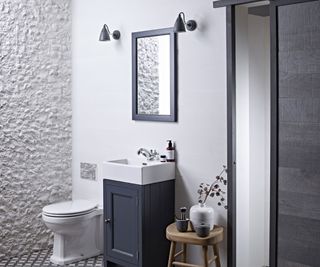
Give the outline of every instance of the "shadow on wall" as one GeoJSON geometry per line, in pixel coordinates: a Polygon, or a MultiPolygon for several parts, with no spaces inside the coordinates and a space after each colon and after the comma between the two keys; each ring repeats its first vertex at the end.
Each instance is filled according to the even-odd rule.
{"type": "MultiPolygon", "coordinates": [[[[175,149],[176,169],[176,182],[175,186],[176,190],[175,210],[176,214],[180,213],[179,209],[184,206],[187,207],[187,216],[189,219],[189,213],[190,209],[193,205],[197,204],[198,196],[197,189],[198,191],[198,186],[197,182],[191,196],[188,188],[191,187],[187,185],[185,180],[179,169],[178,165],[179,161],[179,149],[175,149]]],[[[227,222],[227,218],[224,213],[228,212],[222,207],[218,206],[216,199],[208,198],[208,204],[214,208],[214,220],[215,224],[224,226],[224,240],[220,247],[220,254],[223,267],[226,264],[225,260],[227,257],[227,222]]],[[[196,259],[202,259],[202,253],[201,249],[197,246],[191,246],[188,250],[188,261],[194,264],[199,264],[196,259]]],[[[212,256],[212,251],[208,251],[211,258],[212,256]]],[[[209,178],[206,182],[212,182],[209,178]]]]}
{"type": "MultiPolygon", "coordinates": [[[[181,174],[177,167],[176,172],[176,196],[185,196],[179,199],[176,198],[176,206],[175,208],[176,214],[179,214],[179,208],[185,205],[188,209],[188,218],[189,216],[189,209],[198,202],[193,202],[193,197],[188,194],[187,186],[181,174]]],[[[214,213],[214,222],[219,225],[226,226],[227,224],[226,216],[223,216],[222,213],[227,211],[217,205],[216,201],[210,200],[209,205],[213,207],[215,212],[214,213]]],[[[198,246],[190,246],[188,253],[188,261],[194,264],[198,264],[200,263],[193,259],[200,259],[202,256],[201,251],[198,246]]],[[[223,261],[227,256],[227,229],[225,226],[224,231],[224,240],[220,248],[220,252],[222,264],[223,266],[227,263],[223,261]]],[[[194,196],[197,196],[197,187],[195,187],[194,196]]],[[[212,258],[212,252],[210,249],[209,253],[212,258]]]]}
{"type": "Polygon", "coordinates": [[[71,30],[71,9],[69,1],[65,0],[53,1],[46,0],[42,1],[32,0],[28,1],[12,0],[5,0],[0,3],[1,44],[0,79],[0,229],[0,258],[8,257],[47,247],[50,242],[50,233],[42,222],[41,217],[42,207],[50,203],[66,199],[71,196],[71,46],[70,34],[71,30]]]}

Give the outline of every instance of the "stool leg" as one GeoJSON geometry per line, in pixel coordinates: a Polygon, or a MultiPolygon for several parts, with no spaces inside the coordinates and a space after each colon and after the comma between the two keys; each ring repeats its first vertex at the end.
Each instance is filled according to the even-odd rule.
{"type": "Polygon", "coordinates": [[[172,267],[173,266],[172,264],[174,260],[174,258],[176,247],[176,242],[172,241],[171,243],[169,256],[168,263],[168,267],[172,267]]]}
{"type": "Polygon", "coordinates": [[[208,247],[206,246],[202,246],[203,252],[204,267],[208,267],[209,266],[208,263],[208,247]]]}
{"type": "Polygon", "coordinates": [[[218,245],[216,244],[214,244],[213,247],[214,256],[216,256],[215,262],[216,266],[217,267],[221,267],[220,258],[218,245]]]}
{"type": "Polygon", "coordinates": [[[188,244],[184,243],[182,245],[183,252],[182,257],[182,262],[186,263],[187,257],[187,245],[188,244]]]}

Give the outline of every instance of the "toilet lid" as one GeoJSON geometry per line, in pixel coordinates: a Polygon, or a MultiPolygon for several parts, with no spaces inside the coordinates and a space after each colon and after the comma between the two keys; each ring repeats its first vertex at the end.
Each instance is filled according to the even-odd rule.
{"type": "Polygon", "coordinates": [[[98,206],[95,202],[87,200],[72,200],[74,201],[69,201],[57,203],[46,206],[42,209],[44,214],[65,216],[76,215],[87,213],[93,210],[98,206]]]}

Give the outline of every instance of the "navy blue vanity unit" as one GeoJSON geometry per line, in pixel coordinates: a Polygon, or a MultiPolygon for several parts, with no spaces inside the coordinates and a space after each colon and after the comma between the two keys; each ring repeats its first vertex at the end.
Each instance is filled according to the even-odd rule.
{"type": "Polygon", "coordinates": [[[115,181],[110,179],[104,179],[104,236],[104,267],[162,267],[166,266],[169,253],[169,243],[166,239],[165,232],[166,226],[174,221],[174,203],[175,181],[171,180],[149,184],[141,185],[124,182],[115,181]]]}

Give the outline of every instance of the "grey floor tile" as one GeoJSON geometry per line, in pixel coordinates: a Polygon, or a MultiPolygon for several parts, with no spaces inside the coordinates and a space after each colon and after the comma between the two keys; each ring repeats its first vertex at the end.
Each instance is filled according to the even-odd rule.
{"type": "MultiPolygon", "coordinates": [[[[38,251],[31,253],[28,255],[23,255],[19,257],[14,257],[7,259],[0,260],[0,267],[57,267],[59,266],[50,262],[50,257],[52,254],[52,249],[47,249],[49,250],[44,250],[38,251]]],[[[71,267],[102,267],[102,263],[103,259],[102,255],[99,255],[99,256],[92,258],[80,261],[76,263],[66,265],[64,266],[71,267]]]]}

